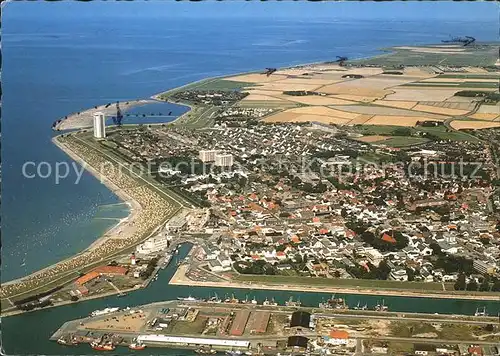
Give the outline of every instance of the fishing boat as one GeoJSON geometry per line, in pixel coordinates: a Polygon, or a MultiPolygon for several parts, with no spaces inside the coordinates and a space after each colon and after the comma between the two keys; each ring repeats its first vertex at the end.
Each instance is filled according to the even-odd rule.
{"type": "Polygon", "coordinates": [[[134,342],[129,345],[129,349],[134,350],[142,350],[146,348],[146,347],[147,346],[142,343],[138,342],[134,342]]]}
{"type": "Polygon", "coordinates": [[[228,350],[230,351],[226,351],[226,355],[231,356],[243,355],[242,354],[242,352],[238,350],[228,350]]]}
{"type": "Polygon", "coordinates": [[[360,301],[358,301],[357,305],[352,309],[357,310],[367,310],[368,308],[367,304],[366,304],[362,306],[360,305],[360,301]]]}
{"type": "Polygon", "coordinates": [[[90,344],[92,348],[93,349],[99,351],[112,351],[116,348],[111,342],[101,343],[95,341],[90,344]]]}
{"type": "Polygon", "coordinates": [[[336,298],[335,295],[331,295],[333,296],[325,302],[319,303],[319,308],[326,309],[348,309],[348,307],[344,299],[342,298],[336,298]]]}
{"type": "Polygon", "coordinates": [[[172,255],[167,253],[165,256],[165,259],[161,266],[161,269],[165,269],[170,263],[172,259],[173,256],[172,255]]]}
{"type": "Polygon", "coordinates": [[[209,298],[207,301],[209,303],[220,303],[223,301],[219,298],[218,297],[217,293],[216,292],[214,296],[209,298]]]}
{"type": "Polygon", "coordinates": [[[71,338],[68,339],[63,337],[60,337],[57,341],[58,344],[68,346],[73,346],[78,345],[78,343],[75,339],[71,338]]]}
{"type": "Polygon", "coordinates": [[[386,306],[384,300],[382,300],[382,304],[377,304],[374,309],[376,310],[374,311],[379,311],[384,312],[389,310],[388,306],[386,306]]]}
{"type": "Polygon", "coordinates": [[[239,300],[236,298],[235,297],[233,293],[231,296],[231,298],[227,298],[223,301],[226,303],[230,303],[234,304],[239,303],[239,300]]]}
{"type": "Polygon", "coordinates": [[[486,316],[488,315],[486,311],[486,307],[481,308],[483,309],[476,308],[476,312],[475,312],[474,316],[486,316]]]}
{"type": "Polygon", "coordinates": [[[212,355],[217,353],[217,351],[213,349],[201,348],[199,348],[194,351],[198,354],[208,355],[212,355]]]}
{"type": "Polygon", "coordinates": [[[292,296],[291,296],[288,301],[285,302],[285,306],[290,307],[300,307],[301,305],[300,299],[299,299],[296,301],[294,301],[292,296]]]}

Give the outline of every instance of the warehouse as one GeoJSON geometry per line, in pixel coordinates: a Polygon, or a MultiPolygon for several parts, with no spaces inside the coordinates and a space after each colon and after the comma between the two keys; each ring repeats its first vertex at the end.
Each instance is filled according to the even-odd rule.
{"type": "Polygon", "coordinates": [[[270,313],[265,311],[254,311],[256,312],[252,312],[248,323],[247,330],[249,332],[253,334],[261,333],[265,333],[270,319],[270,313]]]}
{"type": "Polygon", "coordinates": [[[299,330],[303,328],[308,329],[310,328],[311,314],[307,312],[301,311],[297,311],[292,314],[290,325],[290,328],[295,328],[299,329],[299,330]]]}
{"type": "Polygon", "coordinates": [[[242,336],[243,334],[250,315],[250,311],[246,310],[240,310],[236,312],[230,331],[230,335],[235,336],[242,336]]]}
{"type": "Polygon", "coordinates": [[[189,337],[181,337],[161,335],[140,335],[137,337],[137,341],[143,343],[155,343],[178,344],[186,344],[190,346],[205,346],[203,345],[218,346],[241,348],[247,348],[251,345],[249,341],[239,340],[215,339],[211,338],[210,339],[189,337]]]}
{"type": "Polygon", "coordinates": [[[303,350],[307,349],[308,343],[308,338],[303,336],[289,336],[288,339],[287,343],[287,347],[290,348],[297,350],[303,350]]]}

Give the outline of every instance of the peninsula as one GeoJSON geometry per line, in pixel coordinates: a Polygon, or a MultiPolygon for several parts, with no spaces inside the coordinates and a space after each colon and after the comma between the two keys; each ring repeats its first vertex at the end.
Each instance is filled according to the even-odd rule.
{"type": "Polygon", "coordinates": [[[171,283],[201,286],[224,286],[234,288],[304,289],[369,294],[493,300],[499,296],[500,214],[500,174],[498,159],[500,152],[499,73],[495,45],[477,43],[467,47],[449,44],[395,48],[388,54],[368,59],[326,62],[207,79],[155,95],[150,99],[120,102],[121,110],[162,100],[188,106],[192,109],[171,123],[107,126],[105,138],[96,139],[91,131],[93,113],[113,116],[114,103],[98,106],[55,122],[53,128],[62,132],[52,141],[131,206],[131,215],[75,256],[14,281],[4,282],[1,289],[2,313],[27,310],[133,290],[147,285],[161,265],[169,263],[179,242],[195,243],[189,258],[174,277],[171,283]]]}

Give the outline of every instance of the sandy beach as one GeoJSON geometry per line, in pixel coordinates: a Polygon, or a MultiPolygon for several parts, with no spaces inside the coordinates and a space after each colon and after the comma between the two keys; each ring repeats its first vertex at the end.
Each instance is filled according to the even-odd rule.
{"type": "Polygon", "coordinates": [[[132,208],[131,215],[106,233],[83,251],[69,258],[21,278],[3,283],[0,292],[2,298],[15,296],[40,287],[60,281],[61,284],[87,266],[104,262],[112,256],[116,255],[127,249],[136,245],[153,235],[159,227],[179,211],[180,206],[172,201],[168,200],[146,184],[142,184],[127,174],[103,164],[107,162],[96,150],[92,149],[75,139],[71,143],[71,148],[66,144],[55,138],[55,143],[72,158],[83,165],[85,169],[94,175],[123,200],[131,204],[132,208]],[[101,167],[102,171],[97,171],[97,167],[101,167]]]}

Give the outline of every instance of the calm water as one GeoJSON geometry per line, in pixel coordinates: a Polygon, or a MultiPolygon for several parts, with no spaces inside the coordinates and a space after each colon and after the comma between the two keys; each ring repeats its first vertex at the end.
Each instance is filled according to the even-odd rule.
{"type": "MultiPolygon", "coordinates": [[[[73,162],[50,142],[53,134],[50,128],[53,121],[70,113],[108,102],[144,98],[161,91],[207,77],[259,69],[334,59],[338,55],[362,57],[378,54],[381,47],[433,43],[452,35],[472,34],[480,40],[497,40],[498,20],[487,22],[405,21],[316,21],[310,17],[299,21],[282,16],[278,19],[253,17],[234,19],[227,17],[200,19],[193,18],[180,11],[177,17],[119,15],[121,3],[100,3],[98,11],[89,11],[89,4],[60,2],[48,5],[9,3],[2,13],[3,104],[2,166],[2,281],[19,277],[71,255],[87,246],[120,218],[127,214],[127,207],[87,172],[77,184],[75,172],[55,185],[54,177],[29,179],[23,177],[22,168],[25,162],[48,162],[53,169],[56,162],[73,162]],[[27,6],[36,6],[35,11],[27,12],[27,6]],[[86,16],[78,17],[80,6],[86,16]]],[[[88,354],[91,350],[85,347],[64,349],[47,341],[49,336],[65,320],[82,316],[108,305],[126,306],[173,298],[179,295],[208,296],[209,289],[167,286],[167,282],[172,271],[166,270],[158,281],[146,290],[136,292],[124,298],[113,297],[4,319],[2,331],[5,351],[10,354],[88,354]]],[[[392,310],[437,312],[472,313],[477,306],[472,302],[385,298],[392,310]]],[[[163,104],[158,105],[133,109],[132,113],[173,111],[173,115],[181,115],[185,107],[163,104]]],[[[288,299],[289,293],[279,291],[251,292],[261,301],[265,295],[281,301],[288,299]]],[[[303,303],[314,305],[321,299],[320,295],[308,293],[301,296],[303,303]]],[[[361,300],[373,305],[378,301],[374,298],[362,296],[361,300]]],[[[140,117],[125,117],[125,122],[140,122],[140,117]]],[[[359,297],[347,296],[348,302],[357,303],[359,297]]],[[[157,122],[158,118],[151,116],[142,122],[157,122]]],[[[241,298],[248,292],[236,290],[235,295],[241,298]]]]}

